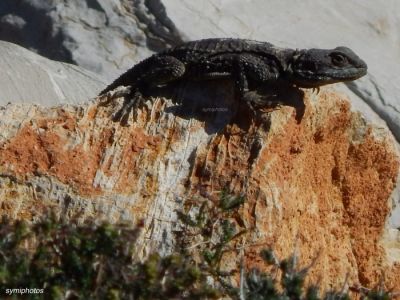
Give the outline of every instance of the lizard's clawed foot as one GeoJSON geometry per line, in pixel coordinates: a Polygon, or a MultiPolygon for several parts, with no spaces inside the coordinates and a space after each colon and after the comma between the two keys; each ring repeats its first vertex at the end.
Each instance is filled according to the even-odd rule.
{"type": "Polygon", "coordinates": [[[124,97],[124,98],[130,95],[131,93],[131,87],[129,86],[121,86],[114,90],[112,90],[102,95],[100,95],[100,101],[98,105],[101,106],[107,106],[115,100],[119,98],[124,97]]]}
{"type": "Polygon", "coordinates": [[[143,97],[140,91],[131,87],[121,87],[114,90],[110,91],[103,95],[102,94],[98,106],[106,106],[111,105],[117,108],[115,112],[111,114],[111,119],[115,122],[119,122],[123,125],[127,125],[130,113],[133,112],[136,119],[137,115],[137,110],[140,106],[143,101],[143,97]],[[124,99],[121,106],[121,98],[122,98],[124,99]]]}
{"type": "Polygon", "coordinates": [[[283,106],[282,103],[276,103],[272,106],[268,106],[268,107],[263,109],[264,112],[271,112],[282,109],[283,106]]]}
{"type": "Polygon", "coordinates": [[[122,107],[116,112],[112,115],[112,120],[115,122],[120,122],[122,126],[128,123],[129,116],[132,111],[134,115],[134,119],[138,118],[137,117],[137,111],[142,103],[143,103],[143,97],[141,93],[137,90],[134,90],[132,94],[132,92],[128,95],[124,97],[124,101],[122,107]]]}
{"type": "Polygon", "coordinates": [[[317,96],[318,95],[320,91],[320,87],[316,87],[311,90],[314,92],[316,92],[317,96]]]}
{"type": "Polygon", "coordinates": [[[249,108],[252,113],[253,116],[256,116],[260,108],[265,108],[265,107],[269,108],[273,107],[272,111],[280,108],[279,104],[277,101],[277,95],[275,94],[264,95],[256,92],[254,91],[250,91],[245,94],[243,100],[247,103],[249,108]]]}

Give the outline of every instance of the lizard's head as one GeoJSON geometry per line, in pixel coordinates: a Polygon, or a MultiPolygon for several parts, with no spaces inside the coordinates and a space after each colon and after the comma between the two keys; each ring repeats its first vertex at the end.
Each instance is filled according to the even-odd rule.
{"type": "Polygon", "coordinates": [[[355,80],[367,74],[367,64],[361,59],[350,49],[346,47],[338,47],[332,50],[316,49],[301,50],[296,52],[293,56],[290,68],[290,73],[293,83],[297,86],[305,88],[312,88],[332,83],[355,80]]]}

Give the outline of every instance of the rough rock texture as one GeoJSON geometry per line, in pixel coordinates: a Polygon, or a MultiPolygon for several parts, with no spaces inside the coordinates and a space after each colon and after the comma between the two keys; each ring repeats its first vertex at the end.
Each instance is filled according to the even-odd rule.
{"type": "Polygon", "coordinates": [[[384,271],[386,286],[400,289],[399,232],[390,231],[384,226],[391,211],[390,199],[399,171],[399,156],[390,133],[384,128],[371,125],[358,113],[352,112],[346,99],[324,87],[318,95],[309,91],[305,93],[303,106],[302,93],[283,94],[281,99],[292,100],[292,106],[258,114],[254,119],[250,118],[245,108],[232,101],[232,90],[227,82],[222,90],[221,83],[187,84],[177,97],[184,99],[181,106],[165,98],[155,98],[140,110],[136,119],[131,115],[126,126],[111,121],[110,116],[117,108],[113,105],[99,107],[95,101],[83,106],[60,106],[49,109],[22,104],[3,107],[0,112],[0,213],[31,220],[42,213],[46,207],[53,206],[59,213],[70,216],[81,212],[81,218],[92,216],[116,221],[120,219],[145,220],[144,233],[138,244],[141,256],[153,249],[163,252],[169,251],[174,243],[176,212],[187,197],[205,193],[212,195],[226,187],[235,193],[244,192],[247,200],[241,214],[244,226],[253,230],[246,242],[245,263],[250,267],[259,263],[256,258],[261,245],[272,244],[281,257],[290,254],[297,239],[303,264],[308,264],[320,250],[320,257],[311,271],[309,279],[315,282],[320,278],[322,287],[340,287],[349,273],[349,284],[361,283],[367,287],[377,283],[384,271]]]}
{"type": "Polygon", "coordinates": [[[52,61],[29,51],[21,47],[11,43],[0,41],[0,105],[4,105],[8,103],[35,103],[43,105],[54,105],[58,103],[77,103],[85,101],[90,98],[95,97],[102,88],[105,83],[97,75],[80,67],[74,65],[52,61]]]}
{"type": "Polygon", "coordinates": [[[132,64],[146,57],[153,51],[158,51],[182,41],[177,30],[166,14],[163,4],[158,0],[70,0],[66,1],[52,0],[1,0],[0,5],[0,39],[19,44],[49,58],[75,64],[102,75],[110,81],[119,75],[121,71],[129,68],[132,64]]]}

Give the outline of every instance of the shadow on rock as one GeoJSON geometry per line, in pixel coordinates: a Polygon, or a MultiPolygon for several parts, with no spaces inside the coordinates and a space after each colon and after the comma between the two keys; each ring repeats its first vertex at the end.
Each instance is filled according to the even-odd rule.
{"type": "MultiPolygon", "coordinates": [[[[217,81],[179,81],[160,87],[148,89],[141,91],[144,98],[155,97],[160,97],[170,99],[176,105],[168,107],[165,111],[184,119],[196,119],[205,123],[205,129],[208,134],[212,134],[221,131],[227,124],[235,124],[240,128],[245,131],[254,123],[259,124],[265,122],[270,112],[277,109],[282,105],[293,106],[296,110],[296,119],[299,123],[304,115],[305,107],[303,101],[304,92],[294,87],[283,84],[265,85],[259,88],[253,89],[244,95],[243,99],[240,101],[235,92],[234,83],[230,80],[219,80],[217,81]]],[[[129,99],[124,100],[129,103],[129,99]]]]}

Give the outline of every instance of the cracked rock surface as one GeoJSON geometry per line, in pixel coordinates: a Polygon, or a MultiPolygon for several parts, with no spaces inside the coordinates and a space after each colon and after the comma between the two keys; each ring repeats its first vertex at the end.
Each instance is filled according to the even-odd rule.
{"type": "Polygon", "coordinates": [[[386,129],[369,123],[361,114],[352,112],[347,98],[325,87],[317,94],[307,91],[291,106],[284,106],[278,110],[262,110],[252,119],[234,99],[233,90],[228,83],[215,85],[206,87],[189,86],[182,106],[167,98],[149,98],[139,110],[136,119],[131,114],[124,127],[110,118],[122,100],[118,98],[107,106],[98,106],[100,99],[78,106],[64,105],[51,108],[21,104],[2,107],[0,113],[0,214],[33,220],[48,207],[54,207],[57,213],[67,216],[78,215],[82,218],[93,217],[97,219],[144,221],[143,234],[138,242],[139,255],[145,255],[153,250],[163,253],[169,252],[175,241],[176,209],[180,208],[184,199],[204,195],[215,195],[225,187],[235,193],[243,192],[247,200],[241,212],[242,223],[253,233],[246,240],[245,264],[249,267],[256,265],[261,245],[272,244],[281,258],[290,254],[298,237],[300,260],[307,266],[320,250],[320,255],[308,278],[313,282],[319,281],[322,288],[341,287],[348,273],[349,284],[371,286],[379,281],[383,270],[387,287],[400,288],[398,278],[400,274],[399,233],[387,227],[386,221],[392,210],[391,197],[399,171],[399,154],[394,145],[394,139],[386,129]],[[201,97],[201,90],[209,96],[201,97]]]}

